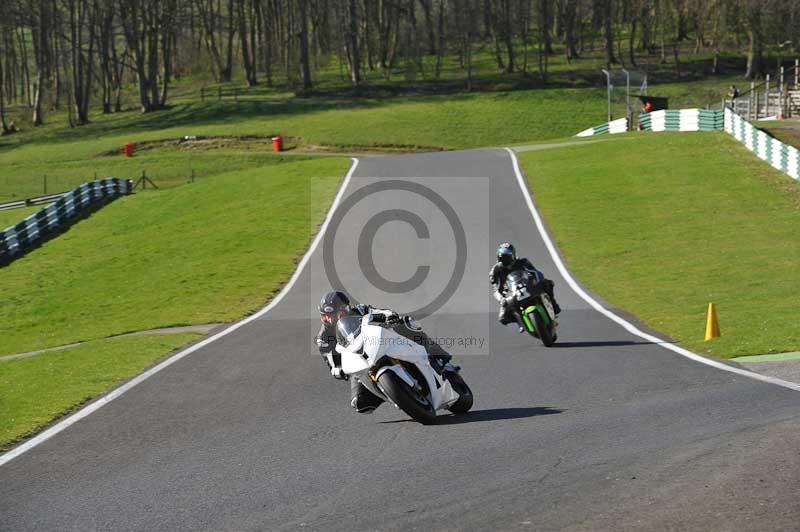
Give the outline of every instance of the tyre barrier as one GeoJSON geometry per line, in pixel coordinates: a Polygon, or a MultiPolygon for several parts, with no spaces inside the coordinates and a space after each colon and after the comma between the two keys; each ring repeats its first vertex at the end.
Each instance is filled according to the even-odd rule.
{"type": "Polygon", "coordinates": [[[724,116],[722,111],[702,109],[683,109],[679,110],[661,110],[648,113],[641,113],[638,118],[639,129],[649,131],[659,132],[664,131],[678,131],[682,132],[695,131],[705,131],[722,130],[724,126],[724,116]]]}
{"type": "Polygon", "coordinates": [[[27,217],[19,223],[0,232],[0,267],[4,266],[62,232],[78,220],[120,196],[130,194],[132,190],[132,181],[118,178],[106,178],[85,183],[71,191],[64,193],[55,201],[43,209],[27,217]]]}
{"type": "Polygon", "coordinates": [[[575,137],[583,137],[609,133],[610,134],[623,133],[628,131],[628,121],[626,118],[622,118],[589,128],[576,134],[575,137]]]}
{"type": "Polygon", "coordinates": [[[800,180],[800,150],[776,139],[764,131],[756,127],[727,107],[724,111],[724,130],[731,135],[757,156],[768,163],[776,169],[785,173],[796,180],[800,180]]]}

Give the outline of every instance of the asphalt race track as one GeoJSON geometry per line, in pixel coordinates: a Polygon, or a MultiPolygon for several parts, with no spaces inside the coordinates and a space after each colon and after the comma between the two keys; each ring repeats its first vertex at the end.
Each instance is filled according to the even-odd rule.
{"type": "Polygon", "coordinates": [[[173,364],[45,442],[0,467],[0,531],[202,531],[323,530],[800,530],[800,392],[703,365],[632,335],[590,307],[566,286],[546,251],[518,185],[509,154],[503,150],[476,151],[361,159],[334,220],[295,285],[272,311],[173,364]],[[448,342],[476,396],[473,412],[457,418],[445,413],[436,426],[420,426],[389,404],[370,415],[357,415],[349,406],[349,385],[331,378],[310,339],[318,326],[315,304],[333,273],[359,301],[411,313],[436,302],[423,323],[429,334],[448,342]],[[487,278],[497,243],[510,240],[554,281],[562,308],[558,347],[551,348],[498,324],[487,278]],[[359,189],[363,198],[345,205],[359,189]]]}

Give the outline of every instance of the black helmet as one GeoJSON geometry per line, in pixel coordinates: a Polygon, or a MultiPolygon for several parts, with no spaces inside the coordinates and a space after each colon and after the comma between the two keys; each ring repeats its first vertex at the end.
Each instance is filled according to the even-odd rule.
{"type": "Polygon", "coordinates": [[[516,261],[516,252],[514,246],[511,244],[506,242],[499,245],[497,249],[497,259],[501,264],[505,266],[509,266],[516,261]]]}
{"type": "Polygon", "coordinates": [[[336,290],[328,290],[321,298],[318,308],[320,314],[331,314],[340,311],[350,311],[350,301],[348,296],[344,292],[336,290]]]}

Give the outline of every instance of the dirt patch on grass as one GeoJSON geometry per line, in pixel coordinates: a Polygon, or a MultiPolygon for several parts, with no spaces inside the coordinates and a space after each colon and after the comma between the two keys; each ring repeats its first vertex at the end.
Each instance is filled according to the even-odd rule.
{"type": "MultiPolygon", "coordinates": [[[[267,152],[272,151],[272,136],[189,136],[176,139],[166,139],[137,142],[134,147],[135,153],[170,150],[177,151],[206,151],[221,150],[254,151],[267,152]]],[[[312,154],[317,153],[323,154],[360,153],[409,153],[439,151],[444,151],[445,147],[411,144],[382,144],[378,143],[366,145],[346,144],[315,144],[305,143],[301,137],[291,137],[283,136],[283,150],[288,153],[293,151],[312,154]]],[[[122,147],[99,153],[99,157],[118,157],[124,153],[122,147]]]]}

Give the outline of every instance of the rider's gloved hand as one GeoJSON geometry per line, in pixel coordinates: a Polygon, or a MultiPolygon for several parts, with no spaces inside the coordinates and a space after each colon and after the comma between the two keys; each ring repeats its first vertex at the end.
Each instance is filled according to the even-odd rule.
{"type": "Polygon", "coordinates": [[[348,380],[348,375],[344,373],[343,369],[339,367],[332,367],[331,369],[331,373],[333,377],[339,380],[348,380]]]}
{"type": "Polygon", "coordinates": [[[387,315],[385,319],[385,321],[386,325],[391,326],[399,324],[402,320],[402,318],[396,313],[392,313],[388,315],[387,315]]]}

